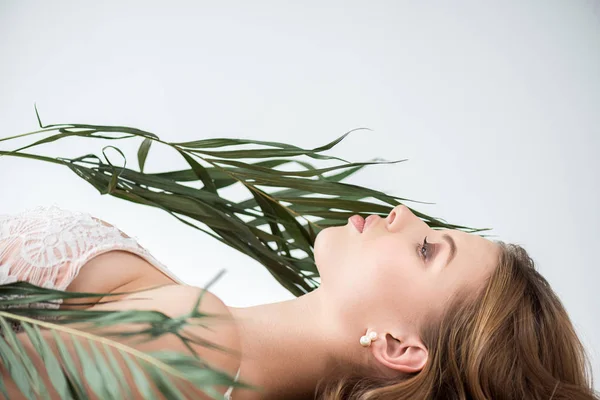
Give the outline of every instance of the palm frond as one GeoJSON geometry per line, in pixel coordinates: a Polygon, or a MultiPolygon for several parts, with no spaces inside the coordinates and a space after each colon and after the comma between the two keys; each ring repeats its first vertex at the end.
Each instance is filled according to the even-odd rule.
{"type": "MultiPolygon", "coordinates": [[[[160,312],[139,310],[119,311],[53,309],[34,307],[58,299],[74,299],[84,297],[112,296],[117,294],[64,292],[35,286],[25,282],[0,285],[0,292],[20,293],[18,300],[4,299],[2,306],[12,305],[11,312],[0,311],[0,325],[4,339],[0,341],[0,358],[10,377],[26,398],[45,398],[51,391],[39,371],[47,371],[54,391],[62,398],[87,398],[86,383],[97,398],[108,399],[132,398],[129,386],[122,377],[129,374],[136,382],[136,392],[152,397],[153,383],[165,398],[189,398],[181,394],[175,395],[183,390],[176,382],[183,382],[216,399],[220,396],[213,386],[217,385],[245,387],[253,388],[243,382],[235,382],[229,374],[210,367],[190,346],[192,356],[177,352],[161,353],[145,353],[115,339],[133,336],[142,340],[159,337],[167,333],[173,334],[186,344],[192,343],[229,352],[231,350],[190,335],[183,330],[187,325],[198,325],[211,326],[202,319],[217,317],[198,311],[204,290],[189,313],[176,317],[170,317],[160,312]],[[149,327],[127,332],[103,330],[102,335],[95,334],[94,329],[120,326],[126,324],[137,324],[149,327]],[[7,323],[7,319],[19,321],[29,340],[25,342],[7,323]],[[85,330],[68,327],[72,323],[86,324],[85,330]],[[73,354],[82,366],[79,373],[73,354]],[[53,321],[41,320],[39,316],[50,317],[53,321]],[[119,366],[117,359],[123,360],[119,366]]],[[[0,391],[9,399],[5,386],[0,385],[0,391]]]]}

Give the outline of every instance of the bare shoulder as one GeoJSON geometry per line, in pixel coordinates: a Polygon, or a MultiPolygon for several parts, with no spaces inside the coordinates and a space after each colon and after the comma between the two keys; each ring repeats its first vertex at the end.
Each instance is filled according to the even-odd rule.
{"type": "Polygon", "coordinates": [[[183,285],[166,285],[155,299],[159,301],[163,299],[166,313],[179,316],[191,311],[198,304],[197,310],[201,315],[200,322],[207,327],[199,327],[189,328],[195,330],[194,334],[200,334],[201,338],[223,348],[227,351],[213,349],[198,345],[196,350],[209,361],[235,375],[240,365],[241,359],[241,346],[238,326],[230,310],[222,300],[212,292],[199,287],[183,285]]]}
{"type": "MultiPolygon", "coordinates": [[[[234,376],[241,363],[241,344],[238,326],[229,309],[223,301],[213,293],[205,289],[193,286],[173,284],[156,287],[125,296],[118,301],[95,306],[91,308],[98,309],[129,310],[134,309],[155,310],[161,312],[170,317],[179,317],[190,313],[196,305],[201,317],[193,324],[185,325],[184,330],[188,336],[198,338],[211,344],[207,346],[203,344],[189,343],[191,348],[212,367],[234,376]]],[[[140,350],[153,351],[166,349],[184,352],[190,352],[186,345],[175,335],[164,335],[156,340],[144,342],[137,346],[140,350]]],[[[227,389],[223,386],[222,393],[227,389]]]]}

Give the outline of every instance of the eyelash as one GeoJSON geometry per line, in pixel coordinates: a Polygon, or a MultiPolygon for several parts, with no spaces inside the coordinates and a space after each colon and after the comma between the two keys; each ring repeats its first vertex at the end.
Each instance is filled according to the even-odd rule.
{"type": "Polygon", "coordinates": [[[420,244],[419,247],[419,255],[426,261],[428,260],[429,252],[429,245],[431,244],[426,241],[427,237],[425,237],[423,244],[420,244]],[[426,255],[423,255],[423,248],[426,252],[426,255]]]}

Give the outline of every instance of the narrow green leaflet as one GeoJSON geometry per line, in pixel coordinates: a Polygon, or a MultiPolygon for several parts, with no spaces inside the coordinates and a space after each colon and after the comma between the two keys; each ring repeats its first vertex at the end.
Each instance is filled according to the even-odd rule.
{"type": "Polygon", "coordinates": [[[148,138],[145,138],[140,146],[139,150],[138,151],[138,160],[140,172],[144,173],[143,172],[147,156],[152,143],[152,140],[148,138]]]}
{"type": "Polygon", "coordinates": [[[51,383],[56,391],[62,399],[72,398],[72,394],[59,362],[44,338],[37,326],[31,326],[27,323],[23,322],[24,329],[37,352],[43,360],[46,370],[49,375],[51,383]]]}
{"type": "MultiPolygon", "coordinates": [[[[26,367],[15,349],[7,343],[9,342],[3,339],[0,342],[0,357],[2,360],[3,366],[7,368],[9,375],[23,395],[28,399],[34,399],[35,386],[31,384],[29,375],[26,367]]],[[[5,336],[15,336],[11,329],[6,322],[4,317],[0,317],[0,323],[5,336]]]]}

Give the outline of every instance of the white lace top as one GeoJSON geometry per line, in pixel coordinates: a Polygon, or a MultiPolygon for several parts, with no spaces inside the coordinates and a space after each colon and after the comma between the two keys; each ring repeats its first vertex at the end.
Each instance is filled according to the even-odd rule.
{"type": "Polygon", "coordinates": [[[0,282],[7,283],[23,280],[42,287],[63,290],[73,281],[82,266],[93,257],[112,250],[122,250],[131,252],[140,256],[180,284],[186,284],[171,272],[167,267],[156,259],[133,238],[131,238],[117,228],[86,213],[67,210],[52,206],[40,206],[11,215],[0,215],[0,282]]]}
{"type": "MultiPolygon", "coordinates": [[[[87,213],[62,209],[53,204],[49,206],[39,206],[14,214],[0,215],[0,285],[20,281],[26,281],[35,285],[52,289],[63,290],[74,280],[82,266],[93,257],[112,250],[121,250],[133,253],[143,258],[155,267],[178,283],[186,284],[155,258],[133,238],[128,236],[117,228],[87,213]]],[[[60,306],[61,300],[47,306],[55,309],[60,306]]],[[[225,399],[231,399],[231,386],[225,395],[225,399]]],[[[13,329],[18,330],[17,326],[13,324],[13,329]]]]}

